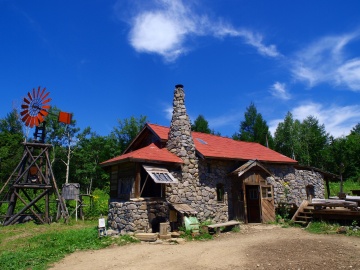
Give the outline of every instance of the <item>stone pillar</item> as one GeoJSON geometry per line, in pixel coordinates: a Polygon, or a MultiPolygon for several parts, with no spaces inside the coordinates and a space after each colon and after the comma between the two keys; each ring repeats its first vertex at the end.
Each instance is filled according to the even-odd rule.
{"type": "Polygon", "coordinates": [[[198,162],[196,155],[195,145],[191,133],[191,125],[189,117],[187,114],[185,104],[185,94],[183,89],[183,85],[176,85],[175,87],[173,103],[173,113],[166,148],[172,153],[181,158],[184,162],[180,175],[176,175],[179,180],[179,184],[175,187],[170,187],[167,189],[168,199],[171,202],[179,202],[190,203],[196,201],[197,189],[199,185],[198,162]]]}

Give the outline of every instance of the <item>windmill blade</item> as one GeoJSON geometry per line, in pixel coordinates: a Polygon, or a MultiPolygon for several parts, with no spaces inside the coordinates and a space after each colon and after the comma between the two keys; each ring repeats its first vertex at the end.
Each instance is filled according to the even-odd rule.
{"type": "Polygon", "coordinates": [[[30,107],[28,106],[30,105],[25,104],[21,105],[21,107],[22,109],[26,109],[30,107]]]}
{"type": "MultiPolygon", "coordinates": [[[[42,97],[43,95],[46,89],[47,88],[43,88],[43,89],[39,97],[43,98],[42,97]]],[[[40,85],[39,88],[40,90],[40,85]]]]}
{"type": "Polygon", "coordinates": [[[26,127],[27,126],[29,126],[32,118],[29,114],[25,122],[26,127]]]}
{"type": "Polygon", "coordinates": [[[42,102],[44,104],[45,104],[51,101],[51,98],[48,99],[42,102]]]}
{"type": "Polygon", "coordinates": [[[48,114],[49,113],[45,110],[41,110],[40,113],[42,116],[46,117],[48,114]]]}
{"type": "Polygon", "coordinates": [[[28,92],[28,96],[31,102],[33,99],[31,95],[30,92],[28,92]]]}
{"type": "Polygon", "coordinates": [[[36,99],[36,92],[34,91],[36,91],[34,87],[33,90],[33,98],[36,99]]]}
{"type": "Polygon", "coordinates": [[[23,117],[22,118],[21,120],[24,122],[26,122],[26,121],[28,118],[29,116],[30,118],[29,114],[27,114],[23,117]]]}
{"type": "Polygon", "coordinates": [[[47,98],[47,97],[50,93],[51,92],[47,92],[41,99],[42,101],[46,100],[44,99],[47,98]]]}
{"type": "Polygon", "coordinates": [[[41,89],[39,85],[37,93],[37,97],[40,97],[40,91],[41,89]]]}
{"type": "Polygon", "coordinates": [[[42,109],[50,109],[51,106],[49,105],[46,105],[42,106],[42,109]]]}
{"type": "Polygon", "coordinates": [[[27,114],[28,114],[29,111],[28,110],[24,110],[20,112],[20,115],[23,116],[27,114]]]}
{"type": "Polygon", "coordinates": [[[44,120],[43,116],[42,116],[40,112],[37,117],[39,122],[38,124],[42,123],[44,120]]]}
{"type": "Polygon", "coordinates": [[[31,102],[27,99],[26,98],[25,96],[24,98],[24,102],[28,104],[31,102]]]}

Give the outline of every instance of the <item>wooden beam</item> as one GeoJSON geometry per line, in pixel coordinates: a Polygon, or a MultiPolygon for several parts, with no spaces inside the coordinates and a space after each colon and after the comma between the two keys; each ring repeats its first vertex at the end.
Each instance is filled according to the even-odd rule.
{"type": "Polygon", "coordinates": [[[135,174],[135,184],[134,182],[135,188],[135,198],[139,198],[141,195],[140,189],[141,175],[141,167],[139,163],[136,163],[135,174]]]}
{"type": "MultiPolygon", "coordinates": [[[[48,190],[45,190],[40,194],[31,202],[22,209],[16,214],[12,216],[8,221],[7,219],[4,223],[4,227],[5,226],[13,224],[13,221],[16,221],[14,220],[28,209],[34,204],[48,192],[48,190]]],[[[16,197],[19,197],[15,194],[18,194],[15,190],[13,194],[14,195],[16,195],[16,197]]]]}

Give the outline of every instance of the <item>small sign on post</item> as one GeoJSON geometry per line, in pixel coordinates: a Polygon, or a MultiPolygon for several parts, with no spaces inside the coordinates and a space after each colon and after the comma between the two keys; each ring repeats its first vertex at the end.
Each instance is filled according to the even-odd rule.
{"type": "Polygon", "coordinates": [[[98,236],[101,237],[106,236],[107,234],[105,220],[105,218],[101,218],[99,219],[98,228],[98,236]]]}

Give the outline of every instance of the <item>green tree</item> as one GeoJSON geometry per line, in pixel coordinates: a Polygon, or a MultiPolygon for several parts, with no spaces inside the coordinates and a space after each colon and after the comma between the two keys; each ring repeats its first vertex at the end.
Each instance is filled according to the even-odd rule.
{"type": "Polygon", "coordinates": [[[58,117],[60,109],[53,105],[50,109],[45,123],[46,127],[46,141],[53,145],[52,158],[52,162],[54,173],[57,179],[60,179],[67,183],[69,182],[70,172],[70,164],[73,153],[75,151],[77,144],[77,139],[76,137],[81,128],[76,127],[76,122],[73,116],[70,124],[65,124],[58,121],[58,117]]]}
{"type": "Polygon", "coordinates": [[[76,169],[73,177],[82,187],[86,187],[88,193],[97,188],[104,190],[108,188],[109,180],[108,182],[109,175],[99,165],[99,163],[120,154],[116,146],[116,141],[111,136],[101,136],[91,131],[91,127],[86,127],[78,136],[78,140],[77,149],[74,153],[73,159],[76,169]]]}
{"type": "Polygon", "coordinates": [[[346,137],[346,145],[345,149],[346,161],[346,166],[344,174],[345,177],[353,180],[356,181],[360,182],[360,123],[359,123],[351,130],[350,134],[346,137]]]}
{"type": "Polygon", "coordinates": [[[118,147],[118,149],[122,152],[127,148],[132,141],[142,129],[146,123],[147,121],[147,117],[145,116],[141,116],[138,118],[132,116],[129,118],[127,118],[123,120],[118,119],[118,126],[114,128],[110,135],[116,139],[118,147]]]}
{"type": "Polygon", "coordinates": [[[301,125],[299,120],[294,120],[290,111],[285,117],[284,121],[279,123],[275,132],[274,137],[274,149],[279,152],[291,158],[296,159],[297,155],[300,151],[301,147],[300,142],[300,125],[301,125]]]}
{"type": "Polygon", "coordinates": [[[0,120],[0,184],[5,183],[20,161],[24,148],[22,144],[24,140],[24,136],[22,127],[22,123],[19,115],[16,109],[14,109],[4,118],[0,120]]]}
{"type": "Polygon", "coordinates": [[[304,165],[313,166],[320,168],[324,168],[325,163],[324,156],[324,152],[328,144],[329,140],[329,134],[326,132],[324,124],[320,125],[317,119],[312,116],[308,116],[301,124],[301,135],[300,133],[301,148],[302,150],[298,159],[299,162],[304,165]]]}
{"type": "Polygon", "coordinates": [[[7,132],[11,134],[19,134],[23,135],[23,125],[19,114],[17,110],[15,109],[14,109],[9,113],[8,113],[6,117],[4,119],[0,119],[0,132],[7,132]]]}
{"type": "Polygon", "coordinates": [[[240,128],[239,133],[233,135],[233,139],[238,140],[250,142],[257,142],[265,146],[272,148],[274,143],[273,138],[269,130],[269,128],[266,122],[263,118],[261,114],[257,112],[256,106],[252,103],[251,103],[244,114],[244,120],[240,124],[240,128]]]}
{"type": "Polygon", "coordinates": [[[204,117],[203,115],[199,115],[191,126],[192,131],[200,132],[209,134],[212,133],[212,132],[209,127],[208,122],[204,117]]]}

